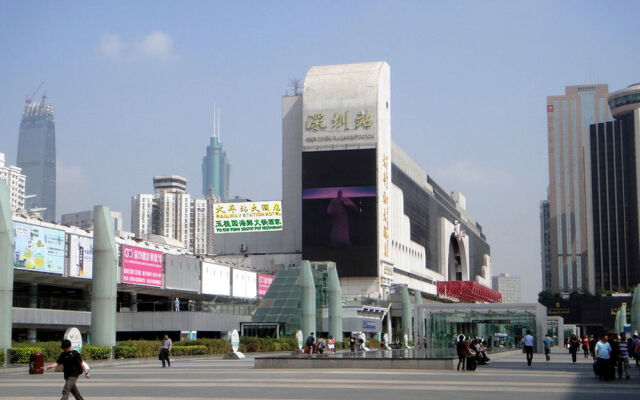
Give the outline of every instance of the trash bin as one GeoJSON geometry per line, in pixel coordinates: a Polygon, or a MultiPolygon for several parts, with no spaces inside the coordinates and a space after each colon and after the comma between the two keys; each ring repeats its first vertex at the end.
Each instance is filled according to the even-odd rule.
{"type": "Polygon", "coordinates": [[[44,357],[42,353],[36,352],[37,353],[33,353],[30,355],[29,368],[29,374],[43,374],[44,372],[44,357]]]}

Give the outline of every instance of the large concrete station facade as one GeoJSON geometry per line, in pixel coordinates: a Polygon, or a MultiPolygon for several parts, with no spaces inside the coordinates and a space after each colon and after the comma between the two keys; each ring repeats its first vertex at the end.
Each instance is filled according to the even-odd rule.
{"type": "MultiPolygon", "coordinates": [[[[282,230],[274,232],[222,233],[214,236],[215,257],[196,257],[177,247],[145,241],[123,234],[118,235],[117,330],[119,338],[160,334],[165,331],[197,330],[200,336],[218,336],[249,321],[258,302],[257,283],[260,274],[272,275],[279,270],[298,266],[303,259],[315,262],[334,262],[337,267],[343,298],[352,304],[360,298],[391,302],[406,288],[420,301],[500,302],[500,295],[490,289],[491,266],[490,247],[480,225],[466,210],[466,200],[462,193],[445,191],[391,139],[390,66],[384,62],[312,67],[305,78],[304,93],[283,97],[282,133],[283,155],[282,230]],[[132,276],[126,264],[134,253],[155,270],[139,269],[141,275],[132,276]],[[183,313],[172,311],[175,298],[180,298],[183,313]]],[[[56,271],[41,272],[43,260],[35,259],[15,269],[13,335],[15,339],[48,339],[69,326],[77,326],[86,332],[90,325],[91,276],[78,276],[79,262],[77,253],[83,238],[90,241],[91,232],[14,216],[14,223],[62,232],[63,250],[61,265],[56,271]]],[[[401,306],[386,307],[395,318],[402,318],[401,306]]],[[[373,329],[381,331],[381,317],[373,329]]]]}

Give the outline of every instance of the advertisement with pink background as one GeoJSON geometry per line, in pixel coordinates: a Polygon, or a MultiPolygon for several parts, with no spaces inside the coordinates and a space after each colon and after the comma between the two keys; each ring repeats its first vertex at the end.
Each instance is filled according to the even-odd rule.
{"type": "Polygon", "coordinates": [[[124,245],[122,247],[122,283],[126,283],[160,287],[162,287],[164,282],[163,267],[163,252],[124,245]]]}

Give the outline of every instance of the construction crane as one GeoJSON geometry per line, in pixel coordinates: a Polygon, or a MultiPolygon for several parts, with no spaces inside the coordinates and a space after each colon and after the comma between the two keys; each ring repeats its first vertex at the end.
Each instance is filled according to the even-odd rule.
{"type": "MultiPolygon", "coordinates": [[[[30,104],[32,102],[32,98],[36,95],[39,90],[40,90],[44,83],[44,81],[43,80],[31,95],[28,95],[27,93],[25,101],[26,104],[30,104]]],[[[46,94],[45,92],[45,96],[46,98],[46,94]]]]}

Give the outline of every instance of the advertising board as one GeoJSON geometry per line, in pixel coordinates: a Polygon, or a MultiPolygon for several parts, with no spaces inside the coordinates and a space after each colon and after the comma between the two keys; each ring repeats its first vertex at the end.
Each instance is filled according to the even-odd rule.
{"type": "Polygon", "coordinates": [[[214,210],[214,233],[260,232],[267,231],[278,231],[283,229],[282,216],[282,205],[281,201],[264,201],[260,202],[220,203],[215,205],[214,210]]]}
{"type": "Polygon", "coordinates": [[[352,150],[307,152],[302,153],[302,225],[303,259],[314,261],[335,261],[340,277],[378,276],[377,257],[377,224],[376,149],[352,150]]]}
{"type": "Polygon", "coordinates": [[[230,267],[206,262],[202,262],[202,288],[201,290],[203,294],[230,296],[231,294],[231,282],[230,267]]]}
{"type": "Polygon", "coordinates": [[[267,292],[273,281],[275,277],[275,276],[266,275],[260,274],[258,274],[258,298],[263,298],[267,292]]]}
{"type": "Polygon", "coordinates": [[[93,246],[93,239],[90,237],[71,235],[69,237],[69,276],[83,278],[92,279],[93,246]]]}
{"type": "Polygon", "coordinates": [[[257,297],[257,274],[254,272],[246,271],[237,269],[233,269],[233,297],[246,298],[250,298],[252,299],[257,297]]]}
{"type": "Polygon", "coordinates": [[[159,287],[163,287],[163,252],[124,245],[122,247],[122,283],[127,283],[159,287]]]}
{"type": "Polygon", "coordinates": [[[64,274],[66,234],[62,231],[18,222],[15,222],[15,240],[14,255],[13,259],[15,268],[24,269],[57,274],[64,274]]]}

